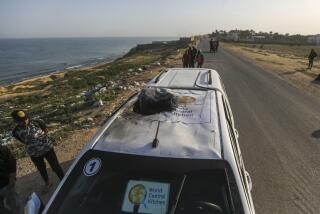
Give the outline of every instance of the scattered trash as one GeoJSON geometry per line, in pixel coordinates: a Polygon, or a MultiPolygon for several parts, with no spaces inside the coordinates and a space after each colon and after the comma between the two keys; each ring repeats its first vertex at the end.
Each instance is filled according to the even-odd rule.
{"type": "Polygon", "coordinates": [[[140,86],[140,83],[136,81],[134,81],[134,85],[136,86],[140,86]]]}
{"type": "Polygon", "coordinates": [[[100,88],[99,92],[102,93],[106,92],[107,90],[107,88],[105,87],[101,87],[103,88],[100,88]]]}
{"type": "Polygon", "coordinates": [[[100,107],[104,105],[103,101],[100,99],[99,100],[94,102],[93,106],[96,107],[100,107]]]}
{"type": "Polygon", "coordinates": [[[106,86],[106,87],[110,88],[114,88],[115,87],[115,83],[112,81],[107,81],[106,86]]]}
{"type": "Polygon", "coordinates": [[[92,122],[94,122],[94,119],[92,117],[88,117],[87,120],[87,121],[92,122]]]}

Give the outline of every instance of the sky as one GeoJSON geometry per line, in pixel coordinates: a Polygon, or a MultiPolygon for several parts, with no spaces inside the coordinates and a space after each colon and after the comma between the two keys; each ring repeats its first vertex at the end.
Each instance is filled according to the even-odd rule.
{"type": "Polygon", "coordinates": [[[216,29],[230,30],[235,29],[252,29],[256,31],[269,31],[294,34],[320,34],[320,0],[194,0],[0,0],[0,38],[23,38],[46,37],[93,37],[116,36],[186,36],[209,33],[216,29]]]}

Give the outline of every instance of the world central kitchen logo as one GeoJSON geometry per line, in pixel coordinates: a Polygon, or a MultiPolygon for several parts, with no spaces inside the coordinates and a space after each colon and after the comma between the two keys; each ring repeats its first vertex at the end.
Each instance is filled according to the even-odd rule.
{"type": "Polygon", "coordinates": [[[170,183],[164,183],[148,181],[134,180],[129,180],[125,193],[123,201],[121,210],[124,212],[137,213],[146,213],[159,214],[163,214],[167,213],[169,197],[170,193],[170,183]]]}
{"type": "Polygon", "coordinates": [[[148,188],[142,184],[137,184],[132,187],[129,192],[128,197],[129,201],[134,205],[134,211],[138,211],[141,205],[146,209],[151,206],[153,207],[156,206],[164,206],[166,203],[166,195],[163,190],[162,188],[148,187],[148,188]]]}

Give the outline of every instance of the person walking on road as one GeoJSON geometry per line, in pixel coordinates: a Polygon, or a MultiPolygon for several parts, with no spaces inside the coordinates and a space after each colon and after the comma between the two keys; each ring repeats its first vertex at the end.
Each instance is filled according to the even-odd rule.
{"type": "Polygon", "coordinates": [[[183,67],[184,68],[188,68],[190,63],[190,57],[187,50],[184,52],[182,59],[183,67]]]}
{"type": "Polygon", "coordinates": [[[212,38],[211,38],[209,42],[210,50],[210,52],[214,52],[214,42],[212,38]]]}
{"type": "Polygon", "coordinates": [[[197,56],[198,51],[195,47],[195,46],[192,47],[191,56],[190,63],[190,67],[193,68],[195,67],[196,56],[197,56]]]}
{"type": "Polygon", "coordinates": [[[192,49],[190,46],[187,51],[189,59],[189,63],[188,67],[191,68],[192,66],[192,49]]]}
{"type": "Polygon", "coordinates": [[[215,51],[218,52],[219,44],[219,40],[216,40],[215,44],[216,42],[215,47],[215,51]]]}
{"type": "Polygon", "coordinates": [[[204,57],[201,51],[199,50],[198,49],[197,58],[196,56],[197,62],[197,68],[202,68],[202,66],[204,62],[204,57]]]}
{"type": "Polygon", "coordinates": [[[310,69],[311,70],[313,66],[314,58],[318,56],[318,54],[313,50],[315,49],[311,49],[311,51],[308,57],[309,61],[308,69],[310,69]]]}
{"type": "Polygon", "coordinates": [[[55,140],[47,135],[48,130],[44,122],[41,120],[30,119],[26,112],[21,110],[17,110],[13,111],[11,115],[16,123],[16,127],[13,129],[12,133],[15,138],[25,145],[27,152],[31,159],[34,164],[38,170],[45,183],[44,192],[47,192],[52,185],[47,173],[46,166],[44,159],[46,159],[50,165],[52,169],[56,174],[61,181],[64,176],[64,173],[59,163],[55,152],[53,146],[55,140]]]}
{"type": "Polygon", "coordinates": [[[22,212],[22,207],[20,201],[16,192],[15,193],[16,171],[16,160],[9,149],[7,147],[3,146],[0,143],[0,204],[0,213],[6,214],[4,213],[21,214],[22,212]]]}

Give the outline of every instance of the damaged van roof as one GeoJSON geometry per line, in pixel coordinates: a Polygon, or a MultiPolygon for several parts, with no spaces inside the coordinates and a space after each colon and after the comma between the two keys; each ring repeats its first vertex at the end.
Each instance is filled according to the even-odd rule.
{"type": "Polygon", "coordinates": [[[95,144],[93,149],[119,153],[123,153],[147,156],[181,158],[208,159],[221,159],[221,141],[218,122],[219,118],[216,105],[217,99],[217,92],[214,90],[203,90],[169,89],[168,91],[176,96],[178,101],[178,107],[171,112],[163,112],[151,115],[143,115],[136,113],[132,110],[133,104],[137,101],[137,96],[129,101],[104,131],[95,144]],[[151,145],[156,137],[159,144],[155,147],[151,145]]]}

